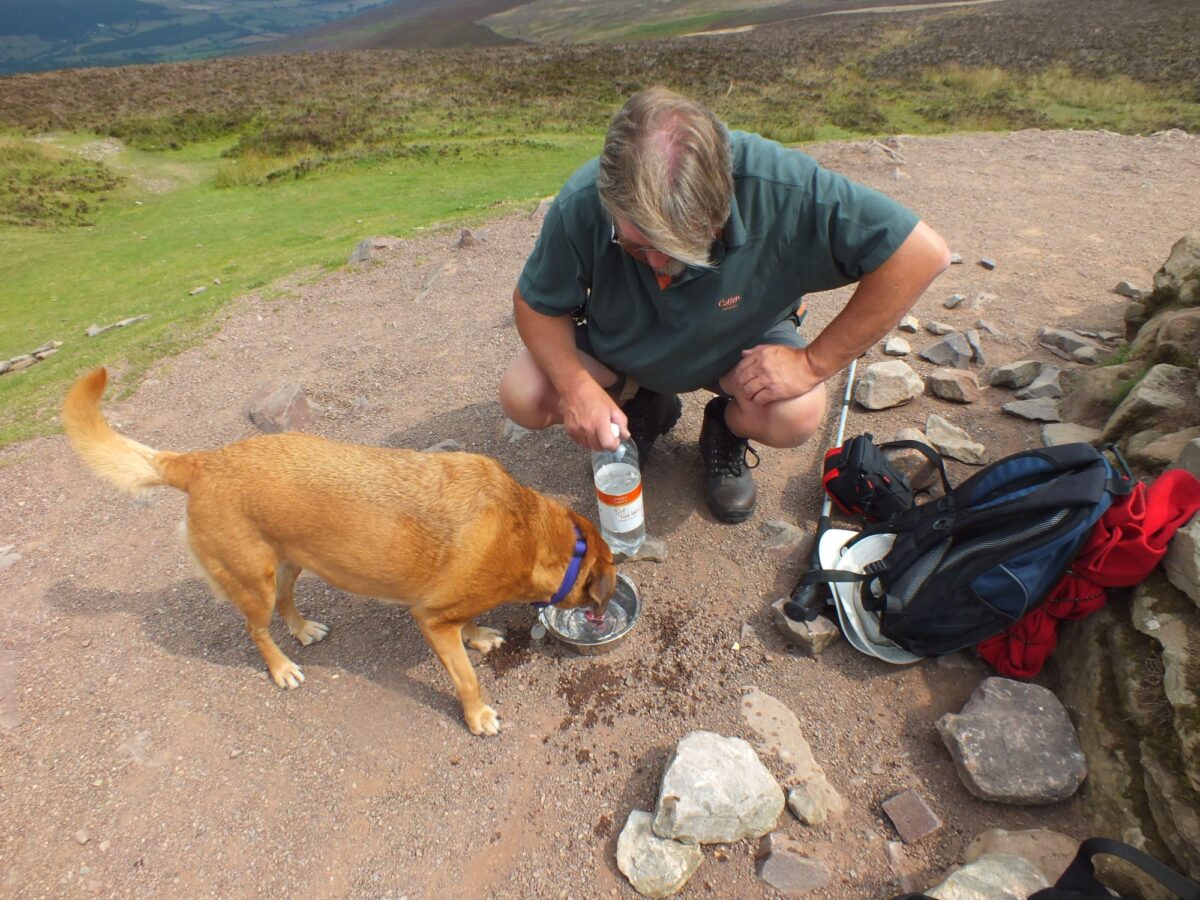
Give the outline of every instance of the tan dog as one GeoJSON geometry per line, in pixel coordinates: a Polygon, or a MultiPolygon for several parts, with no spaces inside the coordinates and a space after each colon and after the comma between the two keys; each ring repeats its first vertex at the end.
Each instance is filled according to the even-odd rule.
{"type": "Polygon", "coordinates": [[[187,492],[187,541],[216,594],[231,600],[244,615],[247,629],[279,687],[295,688],[305,679],[300,669],[280,651],[267,630],[276,607],[292,635],[305,646],[326,637],[327,626],[304,618],[295,607],[293,586],[304,568],[343,590],[409,606],[418,626],[448,672],[457,691],[468,727],[475,734],[496,734],[500,728],[496,712],[482,701],[478,681],[462,642],[486,653],[504,642],[501,632],[473,624],[472,618],[507,602],[549,601],[564,584],[580,532],[586,544],[574,583],[559,604],[566,609],[591,604],[603,612],[617,585],[611,551],[591,522],[560,504],[516,482],[496,461],[480,455],[383,449],[341,443],[301,433],[256,436],[210,451],[175,453],[154,450],[114,432],[99,410],[108,375],[102,367],[81,378],[68,393],[62,412],[63,427],[76,453],[97,473],[129,493],[164,484],[187,492]]]}

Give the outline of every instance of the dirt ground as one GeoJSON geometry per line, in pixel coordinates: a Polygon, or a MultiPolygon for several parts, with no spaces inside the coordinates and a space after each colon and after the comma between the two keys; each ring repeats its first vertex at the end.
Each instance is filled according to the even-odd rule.
{"type": "MultiPolygon", "coordinates": [[[[276,638],[308,676],[301,689],[284,693],[271,684],[235,610],[212,600],[177,539],[184,497],[168,490],[134,502],[85,473],[58,436],[0,451],[0,542],[22,558],[0,573],[0,690],[11,707],[0,734],[0,893],[16,897],[76,895],[581,898],[635,895],[615,864],[615,840],[631,809],[653,809],[663,765],[678,739],[696,728],[748,737],[737,712],[742,690],[753,684],[795,710],[818,760],[851,807],[838,822],[807,828],[785,812],[777,825],[836,873],[820,898],[886,897],[900,888],[884,844],[897,838],[879,804],[904,788],[915,787],[946,824],[906,851],[908,873],[928,885],[985,829],[1046,827],[1085,837],[1089,827],[1079,798],[1050,807],[1017,808],[977,801],[960,784],[933,722],[961,706],[986,671],[968,656],[895,669],[837,644],[816,661],[790,653],[772,624],[768,604],[792,587],[802,560],[772,556],[760,525],[779,518],[811,529],[819,502],[817,468],[826,440],[794,451],[763,451],[758,512],[740,527],[717,524],[703,507],[697,439],[704,396],[688,395],[678,428],[659,443],[644,475],[648,529],[668,542],[667,561],[626,565],[647,606],[631,639],[608,656],[581,657],[556,644],[531,642],[532,611],[521,603],[496,610],[483,623],[507,630],[509,643],[486,657],[471,655],[504,725],[498,738],[475,738],[465,729],[448,679],[403,609],[343,594],[306,575],[297,588],[299,608],[332,629],[325,642],[299,649],[277,621],[276,638]]],[[[481,247],[455,249],[456,233],[436,233],[317,281],[299,276],[283,296],[240,298],[212,337],[161,366],[109,414],[129,436],[164,450],[212,447],[253,433],[242,409],[251,390],[270,378],[300,381],[326,413],[310,430],[353,442],[420,449],[446,439],[499,458],[519,479],[595,516],[587,455],[558,429],[508,442],[494,390],[519,343],[508,298],[538,224],[524,213],[492,224],[481,247]]],[[[1030,356],[1055,361],[1033,341],[1043,324],[1120,332],[1124,300],[1109,291],[1122,278],[1146,287],[1178,237],[1197,227],[1200,139],[1176,133],[1154,137],[1031,132],[900,140],[901,165],[872,143],[818,145],[811,150],[825,164],[889,193],[916,210],[966,259],[937,280],[915,313],[966,328],[985,317],[1008,336],[984,343],[992,365],[1030,356]],[[983,310],[941,308],[954,293],[996,295],[983,310]]],[[[921,425],[934,410],[965,428],[995,456],[1040,443],[1038,426],[999,413],[1008,394],[993,388],[971,408],[927,397],[887,413],[852,412],[847,434],[921,425]]],[[[755,877],[752,841],[714,848],[680,896],[769,897],[774,893],[755,877]]],[[[812,327],[831,319],[847,293],[812,296],[812,327]]],[[[913,335],[914,352],[936,339],[913,335]]]]}

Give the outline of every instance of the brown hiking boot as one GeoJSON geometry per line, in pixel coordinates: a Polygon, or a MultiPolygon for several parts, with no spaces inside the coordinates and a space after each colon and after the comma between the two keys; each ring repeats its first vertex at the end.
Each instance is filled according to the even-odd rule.
{"type": "Polygon", "coordinates": [[[681,417],[682,405],[677,395],[653,392],[645,388],[639,388],[635,395],[629,400],[623,408],[628,420],[628,428],[636,446],[640,463],[644,465],[656,439],[670,431],[681,417]]]}
{"type": "Polygon", "coordinates": [[[699,443],[700,451],[706,465],[705,499],[713,515],[720,521],[728,523],[740,523],[752,514],[756,505],[756,487],[750,470],[758,465],[759,457],[747,440],[733,433],[725,423],[725,413],[728,397],[714,397],[705,407],[699,443]],[[747,462],[747,454],[754,457],[753,466],[747,462]]]}

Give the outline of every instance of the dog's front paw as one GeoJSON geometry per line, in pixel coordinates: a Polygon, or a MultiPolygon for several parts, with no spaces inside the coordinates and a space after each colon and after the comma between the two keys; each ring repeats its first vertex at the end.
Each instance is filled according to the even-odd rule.
{"type": "Polygon", "coordinates": [[[497,649],[505,643],[505,637],[503,632],[492,628],[480,626],[474,626],[471,630],[463,629],[467,645],[485,654],[492,650],[497,649]]]}
{"type": "Polygon", "coordinates": [[[301,668],[289,660],[285,660],[283,665],[271,671],[272,678],[280,688],[292,689],[298,688],[305,679],[301,668]]]}
{"type": "Polygon", "coordinates": [[[310,620],[304,620],[302,626],[295,630],[289,629],[294,637],[303,645],[308,645],[320,641],[327,636],[329,630],[327,626],[321,623],[310,620]]]}
{"type": "Polygon", "coordinates": [[[466,721],[471,732],[476,735],[484,736],[497,735],[501,729],[498,714],[490,706],[482,705],[476,714],[466,714],[466,721]]]}

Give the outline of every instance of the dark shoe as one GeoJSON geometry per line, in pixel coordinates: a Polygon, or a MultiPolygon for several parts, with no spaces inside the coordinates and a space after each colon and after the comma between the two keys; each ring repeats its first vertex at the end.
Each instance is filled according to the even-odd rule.
{"type": "Polygon", "coordinates": [[[682,405],[677,395],[653,392],[640,387],[635,395],[629,400],[623,408],[628,420],[628,428],[637,448],[640,464],[645,464],[655,440],[670,431],[681,417],[682,405]]]}
{"type": "Polygon", "coordinates": [[[756,488],[750,469],[757,466],[759,457],[747,440],[734,434],[725,423],[725,414],[728,398],[715,396],[705,407],[699,445],[707,470],[705,489],[705,499],[714,516],[722,522],[736,523],[746,520],[753,512],[756,505],[756,488]],[[747,454],[754,457],[753,466],[747,462],[747,454]]]}

